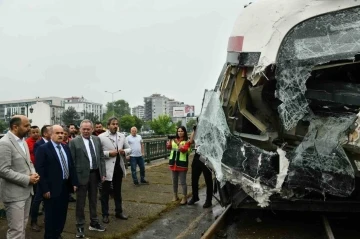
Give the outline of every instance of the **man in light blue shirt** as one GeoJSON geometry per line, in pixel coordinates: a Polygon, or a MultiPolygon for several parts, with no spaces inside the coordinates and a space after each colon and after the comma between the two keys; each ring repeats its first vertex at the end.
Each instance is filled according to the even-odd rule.
{"type": "Polygon", "coordinates": [[[139,186],[139,182],[137,177],[136,170],[137,165],[139,165],[140,171],[140,183],[145,184],[149,184],[149,182],[145,180],[145,169],[143,155],[144,157],[144,146],[142,138],[140,135],[137,135],[137,128],[132,126],[131,131],[131,135],[127,136],[126,138],[132,150],[130,156],[130,162],[133,181],[135,186],[139,186]]]}

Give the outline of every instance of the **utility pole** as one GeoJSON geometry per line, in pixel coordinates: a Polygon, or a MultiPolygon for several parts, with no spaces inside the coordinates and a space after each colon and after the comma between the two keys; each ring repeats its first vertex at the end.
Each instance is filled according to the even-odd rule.
{"type": "Polygon", "coordinates": [[[112,106],[113,116],[112,114],[113,118],[115,116],[114,107],[114,94],[121,91],[122,90],[118,90],[113,92],[106,91],[104,92],[111,94],[112,96],[112,106]]]}

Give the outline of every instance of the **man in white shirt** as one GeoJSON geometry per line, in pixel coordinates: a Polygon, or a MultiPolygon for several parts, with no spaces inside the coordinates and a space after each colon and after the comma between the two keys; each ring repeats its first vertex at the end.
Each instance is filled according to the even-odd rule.
{"type": "Polygon", "coordinates": [[[135,186],[139,186],[139,182],[137,176],[136,169],[137,165],[139,166],[140,170],[140,183],[145,184],[150,184],[145,179],[145,168],[143,156],[144,156],[144,146],[142,138],[140,135],[137,135],[137,128],[132,126],[131,131],[131,135],[127,136],[126,138],[132,150],[132,151],[130,155],[130,161],[132,176],[133,182],[135,186]]]}

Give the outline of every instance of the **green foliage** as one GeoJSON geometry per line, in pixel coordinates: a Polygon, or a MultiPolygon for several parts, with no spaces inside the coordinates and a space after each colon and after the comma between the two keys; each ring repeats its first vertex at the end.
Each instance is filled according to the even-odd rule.
{"type": "Polygon", "coordinates": [[[152,130],[154,130],[155,134],[163,135],[170,134],[175,134],[176,132],[176,125],[172,122],[171,118],[167,115],[160,115],[157,119],[153,119],[150,123],[152,130]]]}
{"type": "Polygon", "coordinates": [[[92,112],[91,113],[87,113],[85,116],[86,119],[91,120],[95,125],[95,121],[96,123],[99,119],[99,117],[92,112]]]}
{"type": "Polygon", "coordinates": [[[69,107],[68,109],[63,112],[61,119],[62,117],[62,123],[63,121],[65,125],[68,125],[72,123],[78,123],[78,122],[80,118],[79,114],[76,111],[74,107],[69,107]]]}
{"type": "Polygon", "coordinates": [[[135,126],[138,130],[139,131],[140,131],[142,126],[144,125],[144,121],[136,116],[133,116],[135,120],[135,126]]]}
{"type": "Polygon", "coordinates": [[[135,116],[129,115],[125,115],[121,117],[120,122],[121,130],[126,132],[130,132],[131,128],[135,126],[138,130],[139,132],[143,124],[143,121],[137,117],[135,116]]]}
{"type": "Polygon", "coordinates": [[[151,128],[150,123],[152,122],[150,121],[143,121],[143,131],[149,131],[151,128]]]}
{"type": "Polygon", "coordinates": [[[125,115],[121,117],[120,121],[120,125],[121,131],[130,132],[130,130],[135,124],[135,120],[134,116],[130,115],[125,115]]]}
{"type": "Polygon", "coordinates": [[[1,120],[0,121],[0,133],[3,133],[7,128],[8,130],[8,125],[5,121],[1,120]]]}
{"type": "MultiPolygon", "coordinates": [[[[119,116],[121,117],[125,115],[130,115],[130,107],[127,101],[121,99],[114,102],[114,108],[115,116],[119,116]]],[[[110,113],[110,117],[113,116],[113,106],[112,102],[108,102],[106,105],[107,111],[106,115],[108,115],[108,113],[110,113]]]]}
{"type": "Polygon", "coordinates": [[[196,120],[192,118],[193,119],[188,120],[188,122],[186,124],[187,131],[190,132],[193,130],[193,125],[194,127],[197,123],[197,121],[196,120]]]}
{"type": "Polygon", "coordinates": [[[182,121],[180,119],[179,121],[177,121],[176,126],[178,129],[181,125],[182,127],[182,121]]]}

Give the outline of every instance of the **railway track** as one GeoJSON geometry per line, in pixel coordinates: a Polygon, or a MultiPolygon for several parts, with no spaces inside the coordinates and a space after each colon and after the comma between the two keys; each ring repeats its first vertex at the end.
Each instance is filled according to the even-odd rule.
{"type": "Polygon", "coordinates": [[[310,238],[331,239],[355,239],[360,238],[359,234],[360,230],[357,224],[358,219],[357,214],[325,214],[310,212],[272,212],[268,210],[235,210],[228,206],[224,211],[205,232],[200,239],[228,238],[232,239],[237,238],[257,239],[262,238],[283,238],[306,239],[310,238]]]}

